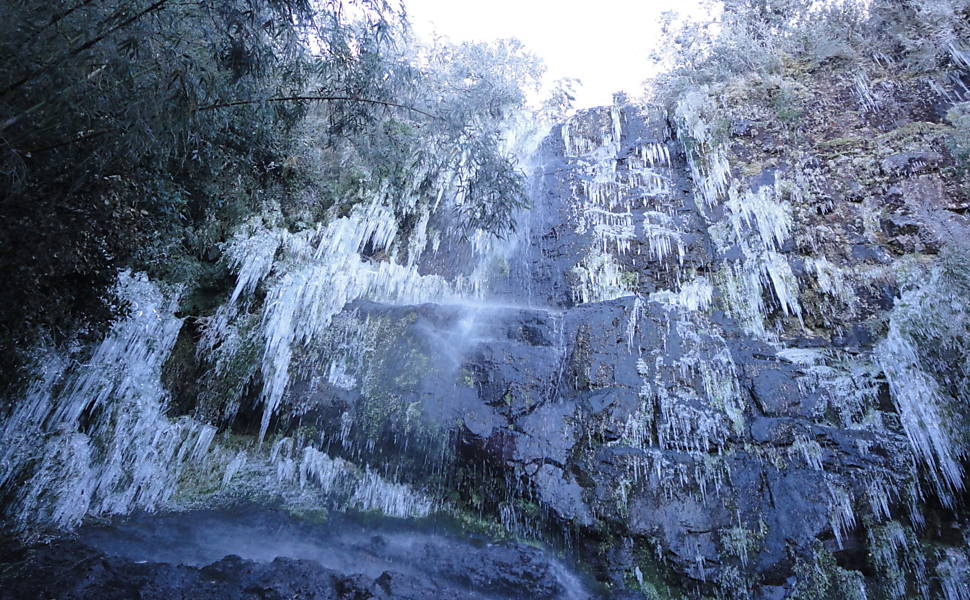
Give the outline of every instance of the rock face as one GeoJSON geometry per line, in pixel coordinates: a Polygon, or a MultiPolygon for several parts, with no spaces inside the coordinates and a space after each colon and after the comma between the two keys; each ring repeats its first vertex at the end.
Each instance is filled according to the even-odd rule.
{"type": "MultiPolygon", "coordinates": [[[[847,111],[843,130],[788,140],[786,126],[757,106],[736,115],[701,92],[686,96],[674,113],[623,103],[582,112],[552,130],[536,153],[532,209],[523,215],[518,237],[476,255],[461,239],[436,239],[426,228],[401,261],[378,258],[373,237],[387,233],[371,220],[366,234],[334,225],[310,236],[260,231],[240,242],[237,291],[191,343],[231,385],[205,387],[169,386],[187,415],[216,425],[175,428],[170,446],[172,493],[152,496],[153,508],[251,499],[290,506],[370,511],[410,518],[441,510],[478,517],[511,533],[561,544],[613,592],[651,598],[968,598],[965,473],[967,462],[970,236],[940,124],[916,122],[918,102],[897,106],[892,120],[880,121],[865,107],[847,111]],[[262,289],[262,318],[247,296],[262,289]]],[[[429,554],[426,574],[358,576],[291,559],[261,564],[230,557],[201,568],[119,562],[87,549],[64,546],[30,555],[18,564],[23,580],[54,571],[65,554],[80,553],[98,572],[89,577],[75,564],[51,591],[81,597],[134,586],[145,597],[163,597],[191,587],[202,597],[448,597],[457,581],[476,593],[541,598],[563,594],[562,582],[546,577],[543,559],[516,545],[464,555],[429,554]]],[[[119,462],[114,479],[92,488],[96,495],[124,482],[126,463],[119,462]]],[[[125,513],[141,498],[134,492],[113,504],[125,513]]]]}
{"type": "MultiPolygon", "coordinates": [[[[479,469],[455,487],[470,497],[487,488],[492,497],[477,501],[516,529],[566,527],[567,535],[611,586],[653,593],[673,582],[682,593],[732,589],[741,597],[771,598],[820,593],[855,595],[867,585],[883,594],[900,571],[914,576],[913,590],[934,590],[926,570],[944,572],[951,555],[925,556],[917,571],[905,565],[911,553],[884,536],[897,535],[911,544],[961,526],[960,512],[931,508],[937,501],[954,507],[962,482],[939,485],[935,502],[928,502],[923,488],[942,475],[944,454],[963,455],[963,434],[912,407],[882,379],[898,370],[933,368],[909,364],[880,324],[902,320],[898,286],[883,267],[897,260],[905,239],[932,249],[950,244],[930,218],[886,216],[908,224],[869,237],[848,217],[830,218],[805,204],[829,181],[821,177],[809,183],[795,165],[768,166],[748,177],[737,177],[727,155],[686,153],[661,112],[627,105],[582,113],[553,131],[541,148],[533,208],[526,229],[486,305],[398,307],[365,304],[352,309],[358,322],[397,322],[375,360],[355,373],[357,381],[383,380],[381,391],[401,416],[411,406],[413,420],[399,419],[389,426],[382,452],[408,453],[406,430],[418,427],[458,445],[458,455],[423,459],[451,473],[479,469]],[[929,450],[917,440],[938,431],[950,450],[929,450]],[[926,517],[939,522],[935,533],[918,524],[926,517]],[[670,577],[643,580],[645,571],[670,577]]],[[[942,155],[927,151],[894,154],[875,166],[897,186],[930,185],[942,155]]],[[[356,423],[373,422],[364,385],[342,392],[322,384],[317,399],[356,423]]],[[[947,224],[970,237],[964,218],[947,224]]],[[[939,404],[960,412],[958,396],[939,404]]],[[[685,115],[680,136],[689,135],[690,117],[685,115]]],[[[363,436],[345,447],[360,448],[368,437],[363,436]]],[[[934,295],[931,282],[918,289],[934,295]]]]}

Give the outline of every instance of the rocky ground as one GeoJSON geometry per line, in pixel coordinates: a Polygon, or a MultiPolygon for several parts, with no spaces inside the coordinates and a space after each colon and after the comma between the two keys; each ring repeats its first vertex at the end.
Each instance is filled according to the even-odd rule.
{"type": "Polygon", "coordinates": [[[468,598],[473,599],[527,598],[568,600],[594,597],[583,582],[556,559],[541,549],[510,542],[492,544],[484,538],[457,537],[453,531],[371,519],[359,522],[337,518],[322,527],[281,513],[246,505],[231,511],[139,516],[115,524],[82,528],[75,538],[46,545],[6,550],[0,558],[0,597],[5,600],[98,598],[103,599],[303,599],[307,600],[424,599],[468,598]]]}

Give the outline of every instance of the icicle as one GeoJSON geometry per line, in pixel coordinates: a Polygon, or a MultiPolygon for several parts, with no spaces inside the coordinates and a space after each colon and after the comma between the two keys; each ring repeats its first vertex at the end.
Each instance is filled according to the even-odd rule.
{"type": "Polygon", "coordinates": [[[945,558],[937,565],[936,570],[940,580],[944,600],[970,600],[970,563],[966,551],[959,549],[947,549],[945,558]]]}
{"type": "Polygon", "coordinates": [[[611,255],[594,250],[578,265],[571,270],[576,282],[573,287],[573,298],[576,303],[585,303],[609,300],[634,294],[636,287],[636,275],[621,270],[620,266],[611,255]]]}
{"type": "Polygon", "coordinates": [[[840,549],[844,548],[845,534],[855,528],[856,522],[852,504],[852,498],[846,490],[828,481],[827,485],[831,497],[830,512],[830,523],[835,536],[837,545],[840,549]]]}
{"type": "Polygon", "coordinates": [[[19,479],[15,521],[26,530],[40,523],[70,529],[86,515],[126,513],[137,508],[152,510],[174,493],[181,467],[189,460],[201,460],[207,453],[215,433],[214,428],[184,418],[173,421],[164,416],[168,397],[160,381],[161,369],[178,336],[182,321],[173,316],[178,298],[162,294],[145,276],[121,272],[115,292],[129,307],[128,317],[117,321],[84,364],[71,364],[61,357],[44,357],[38,378],[0,430],[3,463],[2,482],[19,479]]]}
{"type": "Polygon", "coordinates": [[[228,464],[224,473],[222,481],[223,487],[228,486],[233,479],[247,463],[248,456],[246,451],[240,450],[228,464]]]}
{"type": "Polygon", "coordinates": [[[790,449],[791,452],[800,456],[810,468],[821,471],[823,468],[822,463],[823,451],[820,445],[816,441],[801,437],[797,437],[792,445],[790,449]]]}
{"type": "Polygon", "coordinates": [[[649,301],[680,307],[689,311],[706,311],[711,305],[713,298],[713,287],[706,277],[700,276],[681,287],[680,291],[676,293],[665,290],[652,293],[649,297],[649,301]]]}
{"type": "Polygon", "coordinates": [[[775,186],[762,186],[755,192],[741,192],[737,184],[730,188],[726,205],[730,212],[730,219],[738,239],[743,238],[745,227],[752,228],[757,232],[765,251],[777,251],[782,247],[790,235],[793,224],[790,207],[776,199],[778,193],[775,186]]]}
{"type": "Polygon", "coordinates": [[[428,516],[432,509],[432,504],[431,500],[414,492],[408,486],[388,482],[369,469],[366,469],[362,479],[358,484],[350,502],[352,506],[358,510],[365,511],[377,510],[386,515],[403,518],[428,516]]]}
{"type": "Polygon", "coordinates": [[[935,380],[920,368],[917,350],[901,332],[897,323],[891,320],[888,336],[876,346],[876,357],[886,376],[895,403],[900,413],[900,419],[909,441],[918,457],[930,466],[930,472],[937,492],[942,501],[948,505],[952,502],[952,492],[963,489],[962,469],[959,459],[952,452],[953,445],[945,425],[941,407],[945,405],[935,380]]]}

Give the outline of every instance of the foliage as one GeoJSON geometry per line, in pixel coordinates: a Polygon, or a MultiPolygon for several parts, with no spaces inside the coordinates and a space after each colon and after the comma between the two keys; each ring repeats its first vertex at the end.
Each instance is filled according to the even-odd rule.
{"type": "MultiPolygon", "coordinates": [[[[310,227],[336,205],[349,205],[378,188],[427,191],[435,177],[458,172],[467,198],[456,215],[468,229],[483,229],[499,235],[511,225],[511,213],[521,202],[521,179],[503,147],[501,121],[525,102],[521,85],[536,76],[539,66],[517,44],[447,46],[418,51],[408,36],[404,12],[388,0],[57,0],[45,3],[16,0],[0,5],[0,200],[3,204],[0,243],[5,249],[0,274],[8,284],[1,293],[0,347],[26,349],[43,337],[60,344],[85,324],[98,325],[112,316],[102,299],[120,266],[146,270],[154,278],[187,285],[196,300],[200,286],[215,293],[224,274],[218,266],[220,244],[238,224],[255,214],[276,210],[291,228],[310,227]]],[[[20,359],[8,350],[4,370],[20,359]]]]}
{"type": "Polygon", "coordinates": [[[964,102],[956,105],[947,113],[947,119],[953,127],[948,146],[959,168],[965,171],[970,170],[970,102],[964,102]]]}
{"type": "Polygon", "coordinates": [[[666,63],[665,73],[658,78],[655,93],[662,102],[671,103],[687,91],[701,85],[724,81],[736,75],[780,73],[788,61],[798,61],[811,68],[839,62],[875,61],[894,64],[904,71],[921,74],[935,74],[938,70],[953,67],[970,68],[970,54],[963,41],[970,37],[970,0],[933,0],[929,2],[906,0],[727,0],[719,3],[710,2],[709,19],[678,21],[670,14],[665,22],[666,52],[654,59],[666,63]]]}

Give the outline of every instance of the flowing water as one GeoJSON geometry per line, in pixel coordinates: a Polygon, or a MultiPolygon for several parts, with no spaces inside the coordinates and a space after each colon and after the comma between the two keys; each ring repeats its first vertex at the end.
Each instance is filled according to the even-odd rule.
{"type": "MultiPolygon", "coordinates": [[[[279,556],[310,559],[338,571],[379,578],[386,570],[447,580],[470,597],[515,597],[454,575],[450,556],[467,556],[484,572],[503,572],[496,545],[414,525],[432,515],[473,516],[518,538],[552,540],[561,551],[594,554],[603,578],[650,593],[648,554],[698,587],[718,579],[727,587],[745,569],[789,565],[791,539],[807,549],[820,537],[836,552],[851,551],[854,532],[871,516],[893,543],[879,555],[887,565],[916,564],[893,525],[903,512],[917,525],[928,494],[950,507],[964,490],[960,426],[947,418],[949,397],[936,372],[948,372],[948,356],[919,356],[920,339],[960,339],[965,311],[945,298],[949,274],[941,266],[900,297],[883,338],[863,352],[822,344],[806,323],[806,298],[829,312],[855,307],[862,274],[838,266],[823,254],[795,256],[795,206],[805,202],[811,183],[802,174],[766,169],[750,182],[737,179],[722,148],[713,143],[703,97],[689,93],[672,116],[650,106],[622,105],[582,112],[551,131],[525,127],[516,137],[530,174],[531,209],[520,211],[516,233],[504,239],[460,232],[452,217],[462,192],[446,181],[434,193],[389,199],[383,191],[314,227],[293,233],[268,217],[245,224],[224,247],[235,281],[217,310],[199,320],[178,316],[179,290],[164,288],[138,274],[120,273],[116,296],[129,310],[94,347],[38,351],[36,380],[0,424],[0,478],[8,527],[30,541],[59,535],[93,519],[146,511],[162,513],[80,530],[83,543],[132,560],[206,565],[229,553],[265,563],[279,556]],[[251,507],[253,502],[302,514],[329,511],[329,525],[314,526],[251,507]],[[577,532],[615,536],[615,548],[576,548],[577,532]],[[354,522],[334,515],[369,511],[409,521],[354,522]],[[195,366],[174,383],[163,376],[177,361],[195,366]],[[884,386],[899,417],[883,411],[884,386]],[[923,489],[915,473],[925,473],[933,489],[923,489]],[[612,557],[625,566],[611,573],[612,557]]],[[[585,598],[587,587],[564,564],[544,553],[537,558],[562,598],[585,598]]],[[[966,554],[950,549],[936,569],[955,595],[966,554]]]]}
{"type": "MultiPolygon", "coordinates": [[[[322,526],[254,506],[241,506],[228,510],[153,515],[142,514],[107,525],[82,527],[77,533],[80,541],[107,554],[141,563],[163,563],[203,567],[231,555],[254,561],[268,563],[279,557],[313,561],[341,573],[359,574],[376,579],[386,572],[434,580],[442,587],[437,593],[442,598],[449,592],[468,598],[512,599],[518,595],[497,584],[490,590],[475,589],[474,578],[456,570],[449,558],[467,557],[461,568],[489,573],[498,581],[503,575],[503,568],[520,557],[505,550],[507,546],[464,534],[452,524],[440,521],[411,522],[381,517],[333,516],[322,526]]],[[[553,556],[535,551],[536,562],[528,564],[529,568],[545,573],[557,589],[550,597],[562,600],[581,600],[592,597],[585,583],[565,564],[553,556]]]]}

